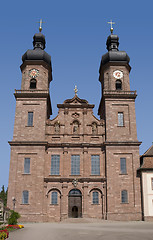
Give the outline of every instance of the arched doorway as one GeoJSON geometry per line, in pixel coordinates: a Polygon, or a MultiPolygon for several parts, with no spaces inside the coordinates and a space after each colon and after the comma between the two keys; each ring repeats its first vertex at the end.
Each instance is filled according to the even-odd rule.
{"type": "Polygon", "coordinates": [[[82,217],[82,194],[80,190],[76,189],[72,189],[69,193],[68,198],[68,216],[72,218],[77,218],[82,217]]]}

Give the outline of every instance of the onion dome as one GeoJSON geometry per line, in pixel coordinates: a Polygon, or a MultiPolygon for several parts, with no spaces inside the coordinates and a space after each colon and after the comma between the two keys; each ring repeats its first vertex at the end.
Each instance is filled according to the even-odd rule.
{"type": "Polygon", "coordinates": [[[27,61],[32,60],[40,60],[44,61],[51,66],[51,57],[48,53],[44,51],[46,42],[45,40],[45,36],[40,32],[38,33],[36,33],[33,38],[33,48],[34,46],[33,50],[27,50],[25,53],[22,57],[23,64],[25,62],[23,61],[29,60],[27,61]]]}
{"type": "Polygon", "coordinates": [[[130,59],[126,52],[124,51],[119,51],[118,47],[119,45],[119,37],[117,35],[111,34],[112,35],[108,36],[107,41],[106,43],[108,52],[102,56],[101,65],[103,65],[109,62],[123,62],[128,64],[130,60],[130,59]]]}

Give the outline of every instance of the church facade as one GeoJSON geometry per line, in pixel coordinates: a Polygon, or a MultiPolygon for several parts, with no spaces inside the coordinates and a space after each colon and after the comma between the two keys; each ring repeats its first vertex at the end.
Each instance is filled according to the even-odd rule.
{"type": "Polygon", "coordinates": [[[131,68],[129,64],[129,58],[126,52],[118,50],[119,40],[117,35],[111,34],[107,39],[107,48],[108,52],[102,56],[99,73],[99,78],[102,88],[102,96],[99,107],[98,113],[101,118],[96,118],[93,114],[94,105],[85,100],[78,97],[76,87],[74,98],[65,100],[62,104],[57,105],[59,111],[57,117],[51,120],[50,116],[52,113],[49,88],[52,77],[51,57],[44,51],[45,47],[45,37],[41,32],[34,35],[33,46],[33,50],[28,50],[22,57],[23,62],[21,66],[22,76],[21,90],[15,90],[16,106],[13,140],[9,142],[11,149],[10,167],[8,193],[8,207],[12,209],[15,205],[15,210],[21,214],[21,221],[33,221],[37,222],[58,221],[71,217],[98,218],[112,220],[141,220],[141,211],[140,180],[137,176],[137,169],[139,166],[139,147],[140,143],[137,139],[135,112],[135,104],[136,92],[130,90],[129,74],[131,68]]]}

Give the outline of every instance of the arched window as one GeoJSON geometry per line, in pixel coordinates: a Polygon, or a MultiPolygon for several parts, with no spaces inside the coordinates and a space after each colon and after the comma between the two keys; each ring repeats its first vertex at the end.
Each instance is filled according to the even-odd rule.
{"type": "Polygon", "coordinates": [[[97,125],[94,121],[94,123],[92,123],[92,132],[93,136],[95,134],[97,134],[97,125]]]}
{"type": "Polygon", "coordinates": [[[99,193],[97,191],[93,191],[92,194],[92,203],[95,204],[99,204],[99,193]]]}
{"type": "Polygon", "coordinates": [[[70,189],[69,196],[74,195],[81,195],[82,197],[82,194],[80,190],[78,189],[72,189],[71,191],[70,189]]]}
{"type": "Polygon", "coordinates": [[[57,122],[56,122],[54,126],[54,130],[56,134],[60,133],[60,125],[59,121],[57,122]]]}
{"type": "Polygon", "coordinates": [[[122,90],[122,81],[120,80],[116,80],[116,90],[122,90]]]}
{"type": "Polygon", "coordinates": [[[29,191],[25,190],[24,190],[22,194],[22,204],[28,204],[29,202],[29,191]]]}
{"type": "Polygon", "coordinates": [[[36,79],[31,79],[30,82],[30,89],[36,89],[36,82],[37,84],[36,79]]]}
{"type": "Polygon", "coordinates": [[[121,195],[121,202],[124,203],[128,203],[128,195],[127,190],[122,190],[121,195]]]}
{"type": "Polygon", "coordinates": [[[78,121],[74,121],[73,124],[73,132],[74,134],[78,134],[79,132],[79,122],[78,121]]]}
{"type": "Polygon", "coordinates": [[[51,193],[51,204],[54,205],[58,204],[58,193],[54,191],[52,192],[51,193]]]}

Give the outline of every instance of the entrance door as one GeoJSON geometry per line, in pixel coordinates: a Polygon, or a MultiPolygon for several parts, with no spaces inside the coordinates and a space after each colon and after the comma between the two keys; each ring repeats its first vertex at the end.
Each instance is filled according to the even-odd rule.
{"type": "Polygon", "coordinates": [[[69,203],[68,212],[68,216],[72,218],[77,218],[82,217],[82,195],[80,191],[81,190],[76,189],[72,189],[69,193],[68,198],[68,205],[69,203]]]}

